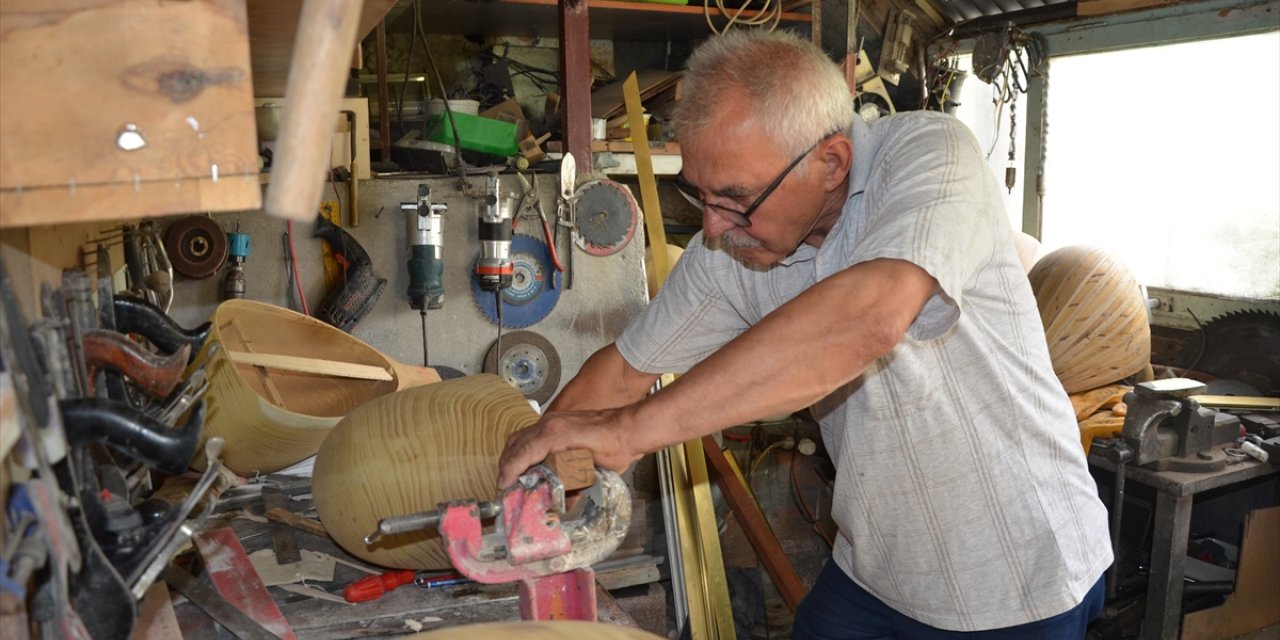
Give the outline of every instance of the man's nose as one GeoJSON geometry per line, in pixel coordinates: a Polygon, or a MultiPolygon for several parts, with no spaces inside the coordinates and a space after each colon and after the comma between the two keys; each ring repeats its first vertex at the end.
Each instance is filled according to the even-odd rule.
{"type": "Polygon", "coordinates": [[[712,238],[717,238],[727,231],[737,226],[725,217],[714,212],[711,207],[707,207],[702,211],[703,219],[703,230],[705,235],[712,238]]]}

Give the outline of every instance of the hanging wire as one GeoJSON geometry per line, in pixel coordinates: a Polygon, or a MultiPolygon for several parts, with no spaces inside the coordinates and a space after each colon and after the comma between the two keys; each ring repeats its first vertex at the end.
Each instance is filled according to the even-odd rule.
{"type": "Polygon", "coordinates": [[[722,16],[728,17],[728,22],[721,27],[717,26],[712,19],[711,8],[712,0],[704,0],[704,17],[710,29],[718,35],[724,33],[737,26],[748,26],[763,27],[770,31],[776,30],[780,21],[782,13],[782,5],[781,0],[764,0],[763,6],[750,16],[743,15],[754,0],[743,0],[742,4],[733,10],[726,6],[725,0],[714,0],[714,4],[722,16]]]}

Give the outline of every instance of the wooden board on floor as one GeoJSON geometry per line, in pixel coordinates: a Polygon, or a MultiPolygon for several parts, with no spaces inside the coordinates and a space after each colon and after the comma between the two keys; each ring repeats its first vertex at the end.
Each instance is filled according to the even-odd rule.
{"type": "Polygon", "coordinates": [[[1234,592],[1226,597],[1225,602],[1220,606],[1184,615],[1182,640],[1207,640],[1232,637],[1280,623],[1280,553],[1275,542],[1280,539],[1280,506],[1252,511],[1246,516],[1234,592]]]}

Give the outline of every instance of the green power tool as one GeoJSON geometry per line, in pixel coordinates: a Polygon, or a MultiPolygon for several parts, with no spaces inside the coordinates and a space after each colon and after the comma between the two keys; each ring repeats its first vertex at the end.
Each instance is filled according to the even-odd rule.
{"type": "Polygon", "coordinates": [[[408,269],[410,280],[407,292],[411,308],[419,311],[422,321],[424,365],[427,365],[427,339],[426,310],[442,308],[444,298],[443,265],[443,214],[448,210],[445,203],[431,203],[430,188],[427,184],[419,184],[417,202],[401,203],[401,209],[405,214],[408,257],[408,269]]]}

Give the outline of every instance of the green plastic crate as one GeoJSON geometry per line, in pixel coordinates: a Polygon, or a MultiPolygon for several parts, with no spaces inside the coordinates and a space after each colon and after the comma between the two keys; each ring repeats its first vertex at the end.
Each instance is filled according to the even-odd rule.
{"type": "MultiPolygon", "coordinates": [[[[516,135],[517,128],[514,123],[462,113],[452,112],[460,140],[459,147],[468,150],[502,156],[514,155],[519,151],[516,135]]],[[[425,125],[426,139],[435,142],[450,145],[454,144],[453,128],[446,119],[447,114],[439,114],[428,117],[425,125]]]]}

